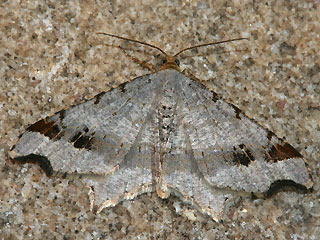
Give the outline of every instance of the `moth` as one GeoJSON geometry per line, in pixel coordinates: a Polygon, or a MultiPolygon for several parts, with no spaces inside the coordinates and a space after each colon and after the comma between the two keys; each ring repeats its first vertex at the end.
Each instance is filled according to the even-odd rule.
{"type": "Polygon", "coordinates": [[[38,163],[48,176],[68,176],[79,177],[90,189],[91,209],[99,213],[105,208],[114,206],[122,201],[134,198],[138,195],[148,192],[156,192],[159,197],[166,198],[171,194],[177,195],[184,201],[190,203],[217,221],[221,219],[228,201],[238,194],[245,193],[268,197],[278,190],[290,187],[307,192],[312,189],[312,179],[305,161],[301,154],[288,143],[247,116],[237,107],[223,100],[220,96],[203,85],[200,81],[181,72],[177,58],[182,52],[195,48],[238,40],[243,38],[199,45],[184,49],[172,56],[157,47],[147,43],[106,33],[98,33],[109,36],[142,44],[160,51],[166,58],[160,69],[150,74],[136,78],[113,89],[101,93],[90,100],[61,111],[38,121],[27,128],[9,152],[9,156],[17,163],[38,163]]]}

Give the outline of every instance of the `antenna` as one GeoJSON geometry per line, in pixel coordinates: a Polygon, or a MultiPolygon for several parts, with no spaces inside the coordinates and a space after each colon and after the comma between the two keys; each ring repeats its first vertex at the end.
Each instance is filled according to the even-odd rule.
{"type": "Polygon", "coordinates": [[[214,42],[203,44],[193,46],[189,47],[186,48],[181,50],[172,57],[175,57],[181,54],[182,52],[196,48],[201,47],[213,45],[217,45],[218,44],[230,42],[242,40],[249,40],[249,38],[238,38],[234,39],[231,39],[222,41],[214,42]]]}
{"type": "Polygon", "coordinates": [[[116,38],[129,41],[138,43],[144,45],[145,45],[158,50],[161,52],[167,57],[170,56],[167,53],[160,48],[151,44],[141,41],[136,40],[123,37],[107,33],[99,32],[96,33],[98,34],[105,35],[116,38]]]}
{"type": "MultiPolygon", "coordinates": [[[[181,50],[172,57],[175,57],[188,50],[194,49],[195,48],[208,46],[231,42],[236,41],[245,40],[249,40],[249,38],[237,38],[235,39],[231,39],[222,41],[206,43],[207,44],[202,44],[189,47],[186,48],[181,50]]],[[[159,50],[162,53],[167,57],[169,56],[165,51],[158,47],[148,43],[141,41],[127,38],[123,37],[108,33],[98,32],[97,33],[97,34],[104,35],[116,38],[133,42],[148,46],[155,49],[159,50]]]]}

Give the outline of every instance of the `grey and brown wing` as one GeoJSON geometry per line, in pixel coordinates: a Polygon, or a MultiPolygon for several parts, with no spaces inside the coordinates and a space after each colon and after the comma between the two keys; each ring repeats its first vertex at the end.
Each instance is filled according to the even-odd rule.
{"type": "Polygon", "coordinates": [[[299,189],[306,190],[312,188],[312,180],[302,155],[288,143],[279,138],[274,134],[243,114],[238,108],[218,98],[215,93],[210,91],[199,83],[191,80],[189,84],[182,85],[182,92],[185,96],[185,106],[190,112],[185,114],[185,121],[186,131],[189,137],[197,165],[207,182],[216,187],[257,193],[265,192],[270,193],[276,188],[287,185],[294,186],[299,189]]]}
{"type": "Polygon", "coordinates": [[[154,111],[153,105],[161,88],[158,81],[153,81],[151,76],[144,76],[122,85],[115,89],[100,94],[88,101],[57,113],[39,121],[29,127],[21,136],[9,154],[13,158],[19,162],[34,162],[39,163],[48,175],[78,174],[94,189],[95,199],[95,205],[105,206],[114,205],[123,199],[131,198],[140,193],[151,190],[152,181],[151,166],[151,159],[153,155],[153,133],[150,129],[152,124],[151,117],[154,111]]]}
{"type": "Polygon", "coordinates": [[[168,139],[167,150],[163,158],[161,177],[156,190],[160,196],[165,197],[174,192],[188,202],[195,204],[204,212],[210,215],[217,221],[221,218],[227,201],[237,192],[269,193],[278,186],[289,185],[306,190],[312,186],[312,181],[303,158],[292,146],[278,138],[272,133],[244,115],[238,108],[221,100],[215,93],[210,91],[203,85],[182,75],[179,75],[179,97],[177,97],[177,110],[176,123],[168,139]]]}

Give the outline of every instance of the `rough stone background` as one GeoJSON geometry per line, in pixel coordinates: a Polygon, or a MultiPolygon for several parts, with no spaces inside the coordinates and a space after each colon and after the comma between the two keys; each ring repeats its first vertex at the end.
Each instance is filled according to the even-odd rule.
{"type": "Polygon", "coordinates": [[[320,5],[319,0],[273,1],[157,1],[152,0],[120,1],[12,1],[0,1],[0,154],[0,239],[318,239],[320,232],[319,182],[320,134],[320,5]],[[37,165],[13,165],[5,154],[28,125],[46,116],[91,97],[102,91],[148,72],[124,55],[119,49],[106,46],[111,43],[135,50],[129,53],[145,60],[158,61],[158,52],[95,34],[98,30],[148,42],[160,47],[169,53],[173,53],[182,48],[197,44],[240,37],[249,37],[250,41],[241,41],[192,51],[181,56],[182,68],[187,68],[198,78],[204,80],[206,84],[280,137],[284,137],[306,157],[315,182],[314,193],[307,195],[283,192],[267,200],[244,199],[230,209],[223,222],[218,223],[173,196],[163,201],[154,194],[145,194],[95,215],[89,211],[88,191],[79,181],[48,178],[37,165]]]}

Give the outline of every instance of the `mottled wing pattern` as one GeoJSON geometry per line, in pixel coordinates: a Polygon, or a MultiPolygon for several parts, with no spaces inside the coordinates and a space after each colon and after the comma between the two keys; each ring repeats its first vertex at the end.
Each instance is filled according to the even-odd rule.
{"type": "Polygon", "coordinates": [[[113,206],[124,199],[131,199],[141,193],[156,190],[160,197],[165,198],[173,192],[184,200],[197,206],[216,220],[221,218],[226,200],[231,198],[235,192],[266,193],[276,186],[290,184],[306,189],[313,185],[302,156],[290,145],[277,137],[272,133],[244,115],[238,108],[224,101],[198,81],[189,78],[174,69],[167,69],[154,74],[141,77],[110,91],[102,93],[91,100],[57,113],[30,126],[9,154],[18,161],[25,162],[31,161],[38,162],[45,169],[48,175],[61,173],[78,174],[93,190],[95,204],[99,213],[104,207],[113,206]]]}
{"type": "Polygon", "coordinates": [[[249,192],[266,192],[274,182],[283,180],[296,182],[298,184],[307,186],[310,181],[310,176],[307,169],[302,155],[289,144],[244,115],[238,108],[216,97],[215,93],[211,92],[196,81],[190,81],[187,77],[185,81],[181,81],[181,89],[184,99],[185,107],[185,111],[178,111],[184,114],[184,128],[186,133],[189,137],[191,146],[193,150],[193,155],[201,172],[206,180],[214,186],[221,188],[229,188],[235,190],[243,190],[249,192]]]}
{"type": "Polygon", "coordinates": [[[277,137],[272,133],[244,115],[238,108],[220,99],[217,94],[209,90],[198,81],[190,79],[178,72],[173,72],[167,77],[172,79],[176,88],[172,88],[173,94],[172,102],[176,103],[176,111],[170,133],[167,143],[167,149],[163,157],[161,178],[158,187],[159,196],[167,196],[172,191],[187,201],[195,204],[216,220],[220,218],[222,213],[225,202],[236,191],[243,191],[255,193],[262,193],[270,191],[274,188],[292,184],[305,190],[311,186],[312,182],[303,158],[292,146],[277,137]]]}
{"type": "Polygon", "coordinates": [[[129,199],[142,192],[150,191],[153,183],[151,170],[154,148],[158,141],[154,136],[158,134],[154,125],[155,106],[162,88],[161,80],[154,80],[152,76],[147,75],[126,84],[122,84],[117,88],[100,94],[88,101],[57,113],[52,116],[41,120],[30,126],[21,136],[19,140],[10,153],[11,157],[20,162],[37,162],[42,166],[48,175],[56,174],[60,175],[77,173],[95,190],[95,205],[111,206],[124,199],[129,199]]]}

